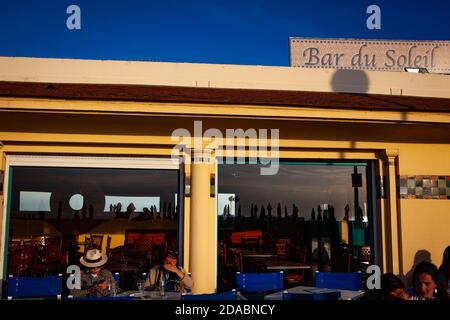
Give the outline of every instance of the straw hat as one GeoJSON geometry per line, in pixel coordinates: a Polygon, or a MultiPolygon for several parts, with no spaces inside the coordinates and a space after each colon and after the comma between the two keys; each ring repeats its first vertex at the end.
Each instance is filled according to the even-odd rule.
{"type": "Polygon", "coordinates": [[[93,268],[102,266],[106,263],[108,259],[106,255],[101,253],[98,249],[91,249],[86,252],[86,255],[80,258],[80,263],[84,266],[88,267],[89,268],[93,268]]]}

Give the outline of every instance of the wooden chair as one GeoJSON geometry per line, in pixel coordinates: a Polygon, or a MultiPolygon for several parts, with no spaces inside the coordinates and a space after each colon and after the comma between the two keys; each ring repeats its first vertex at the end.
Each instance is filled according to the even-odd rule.
{"type": "Polygon", "coordinates": [[[242,237],[241,240],[241,249],[244,250],[256,251],[259,250],[260,238],[248,237],[250,238],[244,237],[242,237]]]}
{"type": "Polygon", "coordinates": [[[9,247],[16,247],[22,245],[22,241],[20,240],[10,240],[9,243],[9,247]]]}
{"type": "Polygon", "coordinates": [[[57,273],[61,273],[62,265],[65,262],[63,258],[62,245],[63,240],[62,237],[56,237],[54,238],[48,238],[46,242],[46,255],[47,255],[46,259],[49,266],[52,271],[52,274],[57,273]]]}
{"type": "Polygon", "coordinates": [[[45,246],[47,237],[43,236],[32,236],[31,241],[32,241],[32,245],[39,247],[40,245],[41,247],[45,246]]]}
{"type": "Polygon", "coordinates": [[[49,274],[49,267],[47,259],[47,254],[46,247],[47,241],[49,237],[45,236],[37,235],[39,236],[32,236],[31,239],[33,250],[31,265],[30,271],[33,276],[45,276],[49,274]]]}
{"type": "Polygon", "coordinates": [[[32,240],[30,239],[26,239],[22,241],[22,245],[26,246],[27,245],[32,245],[32,240]]]}
{"type": "Polygon", "coordinates": [[[218,251],[219,261],[219,265],[224,266],[226,266],[228,262],[228,256],[227,247],[226,243],[222,240],[219,241],[218,251]]]}
{"type": "Polygon", "coordinates": [[[105,252],[108,257],[110,256],[111,250],[111,245],[112,237],[108,235],[107,238],[106,247],[105,252]]]}
{"type": "MultiPolygon", "coordinates": [[[[302,284],[305,282],[305,269],[301,269],[297,271],[287,272],[286,273],[286,281],[287,285],[292,286],[294,286],[302,284]]],[[[307,263],[307,247],[303,245],[297,245],[295,249],[295,251],[294,260],[305,264],[307,263]]]]}
{"type": "Polygon", "coordinates": [[[134,242],[134,247],[135,249],[144,253],[145,253],[150,264],[151,264],[152,260],[153,243],[152,238],[143,238],[139,239],[136,239],[134,242]]]}
{"type": "Polygon", "coordinates": [[[337,255],[336,254],[333,262],[332,269],[336,272],[351,272],[352,268],[352,258],[353,256],[351,250],[346,246],[340,246],[338,250],[338,254],[337,255]]]}
{"type": "Polygon", "coordinates": [[[306,246],[304,245],[297,245],[296,247],[294,259],[297,261],[304,263],[308,262],[307,261],[307,255],[308,251],[306,246]]]}
{"type": "Polygon", "coordinates": [[[235,259],[236,267],[239,272],[243,272],[244,271],[243,256],[241,250],[237,250],[235,253],[235,259]]]}
{"type": "Polygon", "coordinates": [[[92,235],[92,233],[90,237],[91,241],[91,249],[99,249],[97,250],[102,251],[102,246],[104,235],[92,235]]]}
{"type": "Polygon", "coordinates": [[[280,256],[287,256],[289,251],[290,241],[290,239],[278,239],[276,243],[277,251],[277,255],[280,256]]]}
{"type": "Polygon", "coordinates": [[[19,276],[23,274],[27,274],[32,264],[34,252],[34,247],[31,245],[23,245],[19,246],[11,247],[9,251],[9,268],[8,273],[14,275],[19,276]]]}
{"type": "Polygon", "coordinates": [[[88,250],[91,250],[92,248],[92,240],[91,238],[86,236],[84,240],[84,254],[86,254],[88,250]]]}

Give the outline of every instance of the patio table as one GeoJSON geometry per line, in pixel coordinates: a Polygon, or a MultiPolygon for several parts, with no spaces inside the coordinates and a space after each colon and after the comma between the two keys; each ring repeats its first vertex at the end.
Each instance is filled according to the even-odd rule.
{"type": "Polygon", "coordinates": [[[364,291],[361,290],[357,291],[346,290],[336,289],[329,289],[316,287],[302,286],[297,286],[292,288],[269,294],[264,297],[264,300],[282,300],[282,295],[283,291],[288,291],[286,292],[292,293],[313,294],[313,293],[325,290],[339,291],[341,294],[341,300],[356,300],[364,295],[364,291]]]}

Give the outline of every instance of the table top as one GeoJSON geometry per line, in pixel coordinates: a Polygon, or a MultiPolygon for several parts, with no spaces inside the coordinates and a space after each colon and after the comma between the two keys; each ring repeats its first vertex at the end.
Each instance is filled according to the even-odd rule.
{"type": "MultiPolygon", "coordinates": [[[[159,291],[145,291],[143,292],[135,290],[131,290],[122,293],[116,296],[133,296],[138,300],[181,300],[181,293],[177,292],[165,292],[165,295],[163,296],[160,295],[159,291]]],[[[237,294],[237,299],[240,300],[246,300],[248,299],[239,292],[237,294]]]]}
{"type": "MultiPolygon", "coordinates": [[[[282,300],[282,295],[283,291],[286,291],[292,293],[311,293],[311,294],[316,290],[323,290],[327,288],[323,288],[304,286],[297,286],[292,288],[273,293],[265,296],[264,299],[267,300],[282,300]]],[[[363,296],[364,295],[364,291],[360,290],[361,291],[356,291],[336,289],[330,289],[328,290],[339,291],[341,294],[341,300],[355,300],[363,296]]]]}
{"type": "Polygon", "coordinates": [[[121,293],[117,296],[133,296],[138,300],[180,300],[181,298],[181,293],[177,292],[165,292],[164,296],[160,295],[159,291],[143,291],[143,292],[136,290],[132,290],[121,293]]]}

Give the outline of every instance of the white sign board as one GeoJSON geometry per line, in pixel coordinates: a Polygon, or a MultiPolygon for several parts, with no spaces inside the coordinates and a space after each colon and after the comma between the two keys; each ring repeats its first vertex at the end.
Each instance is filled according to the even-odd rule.
{"type": "Polygon", "coordinates": [[[404,71],[407,68],[424,68],[431,73],[450,73],[450,41],[405,41],[383,40],[345,39],[322,39],[302,38],[292,37],[290,40],[290,62],[292,67],[315,68],[328,68],[354,70],[404,71]]]}

